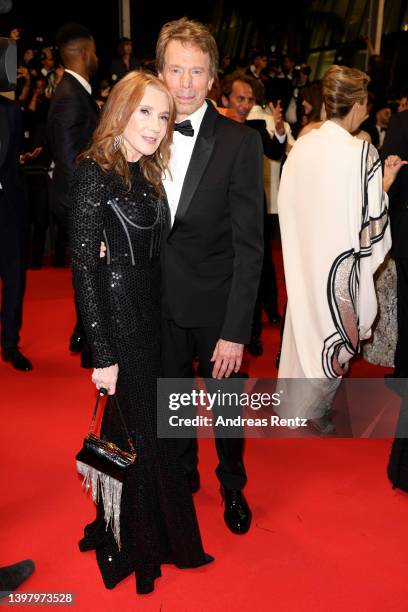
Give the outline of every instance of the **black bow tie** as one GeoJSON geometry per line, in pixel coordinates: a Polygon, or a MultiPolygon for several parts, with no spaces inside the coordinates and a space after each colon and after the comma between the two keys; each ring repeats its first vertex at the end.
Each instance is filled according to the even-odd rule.
{"type": "Polygon", "coordinates": [[[385,127],[379,127],[379,131],[382,133],[387,131],[387,128],[385,127]]]}
{"type": "Polygon", "coordinates": [[[179,123],[175,123],[174,128],[174,130],[179,132],[184,135],[192,137],[194,134],[194,130],[193,128],[190,120],[185,120],[179,123]]]}

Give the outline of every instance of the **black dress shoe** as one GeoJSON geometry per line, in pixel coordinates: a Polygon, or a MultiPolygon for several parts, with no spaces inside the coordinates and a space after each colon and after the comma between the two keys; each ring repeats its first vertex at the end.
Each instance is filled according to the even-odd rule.
{"type": "Polygon", "coordinates": [[[263,346],[261,341],[260,338],[254,337],[253,336],[250,343],[246,347],[249,353],[255,357],[260,356],[263,354],[263,346]]]}
{"type": "Polygon", "coordinates": [[[191,493],[195,493],[199,491],[200,487],[200,476],[198,471],[196,471],[186,475],[191,493]]]}
{"type": "Polygon", "coordinates": [[[75,331],[74,331],[70,339],[69,348],[70,352],[81,352],[82,348],[83,348],[84,338],[81,334],[75,331]]]}
{"type": "Polygon", "coordinates": [[[1,593],[0,597],[3,597],[17,589],[33,572],[35,568],[34,562],[31,560],[24,560],[12,565],[0,568],[0,589],[1,593]]]}
{"type": "Polygon", "coordinates": [[[227,526],[234,534],[246,534],[250,528],[252,516],[251,511],[241,491],[242,490],[227,490],[222,487],[221,486],[220,491],[225,504],[224,519],[227,526]]]}
{"type": "Polygon", "coordinates": [[[5,361],[10,361],[12,365],[16,370],[25,371],[31,371],[33,368],[31,363],[20,351],[16,346],[15,348],[5,349],[2,350],[2,359],[5,361]]]}

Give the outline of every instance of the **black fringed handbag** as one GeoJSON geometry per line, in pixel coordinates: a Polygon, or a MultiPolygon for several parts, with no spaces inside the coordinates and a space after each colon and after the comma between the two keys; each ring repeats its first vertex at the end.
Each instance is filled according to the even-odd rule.
{"type": "Polygon", "coordinates": [[[96,419],[100,398],[106,394],[106,390],[102,389],[98,393],[88,433],[84,440],[83,447],[76,456],[77,470],[83,477],[83,483],[87,491],[91,488],[93,501],[97,504],[101,493],[104,509],[104,515],[107,526],[111,523],[115,539],[120,550],[120,505],[122,490],[122,486],[126,472],[136,461],[136,453],[116,396],[111,396],[116,407],[128,442],[130,452],[124,451],[113,443],[102,439],[94,433],[95,429],[96,419]]]}

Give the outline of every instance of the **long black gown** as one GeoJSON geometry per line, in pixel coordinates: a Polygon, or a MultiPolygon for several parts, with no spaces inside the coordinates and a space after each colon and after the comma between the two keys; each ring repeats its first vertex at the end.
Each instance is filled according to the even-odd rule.
{"type": "MultiPolygon", "coordinates": [[[[180,567],[196,567],[212,560],[204,553],[191,494],[171,440],[157,439],[156,426],[156,380],[160,375],[160,255],[161,241],[169,220],[168,206],[164,198],[160,198],[144,178],[137,162],[129,164],[132,186],[130,192],[116,174],[103,171],[92,159],[86,158],[79,163],[72,186],[72,250],[73,280],[96,368],[106,367],[118,362],[119,372],[116,395],[136,448],[137,459],[123,485],[120,515],[120,552],[111,528],[106,529],[100,502],[96,520],[85,528],[85,537],[80,543],[80,550],[96,549],[97,560],[106,587],[111,588],[135,570],[137,593],[145,593],[152,591],[162,563],[173,563],[180,567]],[[100,240],[106,241],[106,258],[99,258],[100,240]]],[[[113,409],[105,412],[102,427],[102,435],[126,449],[119,418],[113,409]]]]}

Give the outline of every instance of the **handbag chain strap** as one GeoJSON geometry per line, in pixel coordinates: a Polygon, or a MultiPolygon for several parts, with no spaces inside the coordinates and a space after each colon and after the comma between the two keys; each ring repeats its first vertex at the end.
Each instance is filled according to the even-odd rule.
{"type": "MultiPolygon", "coordinates": [[[[132,453],[132,454],[136,454],[136,452],[132,441],[127,427],[116,395],[113,395],[113,399],[119,413],[123,428],[127,437],[127,440],[132,453]]],[[[91,434],[95,435],[94,433],[97,413],[99,404],[100,398],[107,394],[105,389],[99,389],[89,429],[88,435],[91,434]]]]}

